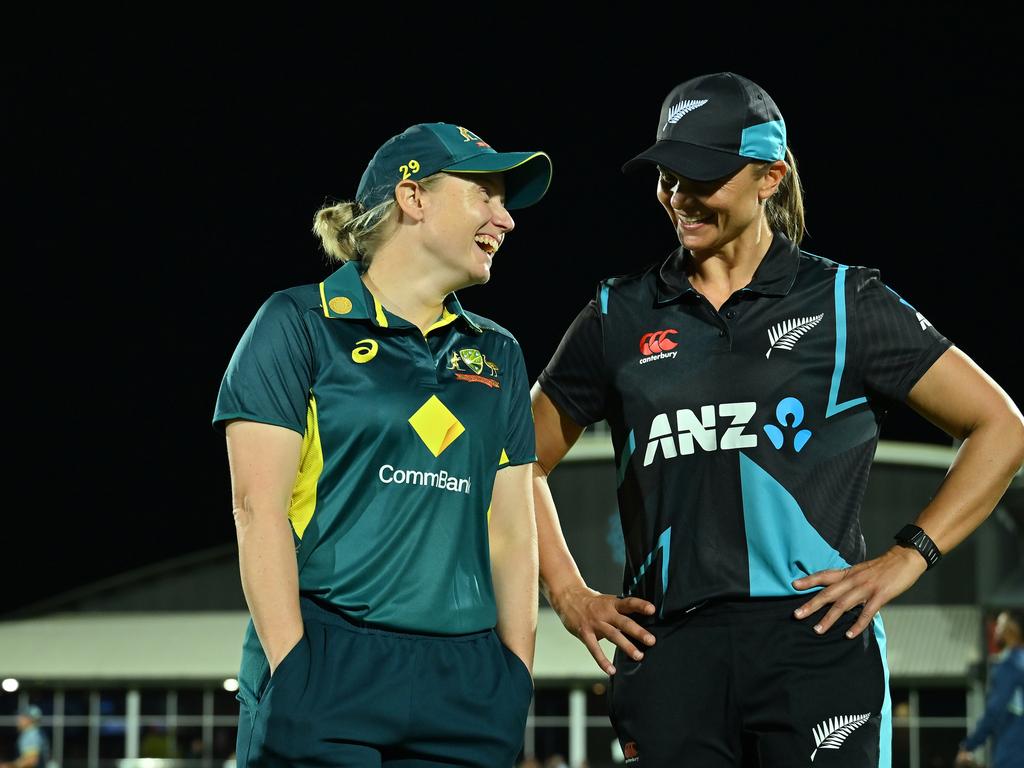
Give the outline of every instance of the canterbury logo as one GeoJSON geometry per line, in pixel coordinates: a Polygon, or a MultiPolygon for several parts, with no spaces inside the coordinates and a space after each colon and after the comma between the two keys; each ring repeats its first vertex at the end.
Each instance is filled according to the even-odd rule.
{"type": "Polygon", "coordinates": [[[790,352],[796,343],[807,333],[815,327],[822,321],[824,314],[820,314],[815,316],[790,319],[776,325],[768,331],[770,346],[765,358],[770,358],[771,352],[776,349],[784,349],[790,352]]]}
{"type": "Polygon", "coordinates": [[[666,123],[666,127],[670,124],[676,124],[683,116],[705,105],[709,101],[706,99],[699,100],[695,99],[688,99],[680,102],[670,108],[668,112],[666,123]]]}
{"type": "Polygon", "coordinates": [[[678,344],[667,337],[670,335],[679,333],[676,329],[668,329],[644,334],[640,340],[640,351],[645,356],[666,352],[676,348],[678,344]]]}
{"type": "Polygon", "coordinates": [[[812,730],[816,746],[811,755],[811,762],[815,758],[817,751],[821,749],[839,749],[852,732],[870,720],[871,713],[858,715],[840,716],[832,718],[821,723],[812,730]]]}

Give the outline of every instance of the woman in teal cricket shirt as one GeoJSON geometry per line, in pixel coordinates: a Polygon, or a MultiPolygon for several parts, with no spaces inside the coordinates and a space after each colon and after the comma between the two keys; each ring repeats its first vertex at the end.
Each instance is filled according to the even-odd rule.
{"type": "Polygon", "coordinates": [[[477,135],[456,125],[417,124],[385,143],[368,163],[355,200],[318,211],[313,227],[329,255],[343,265],[321,283],[276,292],[262,306],[239,343],[223,379],[213,421],[226,432],[243,587],[252,617],[245,641],[240,679],[239,766],[511,766],[520,750],[530,698],[537,601],[537,552],[530,479],[534,440],[527,374],[518,342],[502,327],[462,308],[453,290],[489,281],[492,260],[515,224],[508,211],[538,202],[550,184],[551,160],[541,152],[497,153],[477,135]]]}

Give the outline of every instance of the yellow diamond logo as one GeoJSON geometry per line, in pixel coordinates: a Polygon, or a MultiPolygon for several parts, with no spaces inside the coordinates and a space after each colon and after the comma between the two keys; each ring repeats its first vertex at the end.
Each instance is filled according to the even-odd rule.
{"type": "Polygon", "coordinates": [[[436,396],[431,396],[424,404],[409,420],[410,424],[433,455],[437,457],[459,437],[465,430],[464,426],[436,396]]]}

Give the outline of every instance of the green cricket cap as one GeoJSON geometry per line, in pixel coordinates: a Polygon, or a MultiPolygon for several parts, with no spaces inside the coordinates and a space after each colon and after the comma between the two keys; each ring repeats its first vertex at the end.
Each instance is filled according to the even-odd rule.
{"type": "Polygon", "coordinates": [[[503,173],[506,187],[505,207],[509,209],[525,208],[539,201],[547,191],[552,177],[552,164],[549,156],[543,152],[498,152],[476,134],[463,127],[445,123],[423,123],[412,126],[383,144],[374,155],[363,174],[355,198],[367,210],[393,197],[395,186],[404,179],[421,179],[443,171],[462,173],[503,173]]]}

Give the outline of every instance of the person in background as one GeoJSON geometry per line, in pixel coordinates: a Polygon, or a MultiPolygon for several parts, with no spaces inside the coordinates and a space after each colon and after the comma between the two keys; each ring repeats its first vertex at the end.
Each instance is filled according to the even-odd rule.
{"type": "Polygon", "coordinates": [[[18,758],[11,762],[0,763],[0,768],[45,768],[49,760],[49,741],[38,725],[42,717],[42,712],[38,706],[30,705],[18,711],[17,718],[17,727],[19,734],[17,744],[18,758]]]}
{"type": "Polygon", "coordinates": [[[961,744],[956,760],[957,767],[974,765],[972,752],[980,748],[990,736],[995,742],[993,752],[993,768],[1024,768],[1024,609],[1009,609],[998,613],[993,639],[1001,651],[991,672],[988,696],[984,713],[973,730],[961,744]]]}

